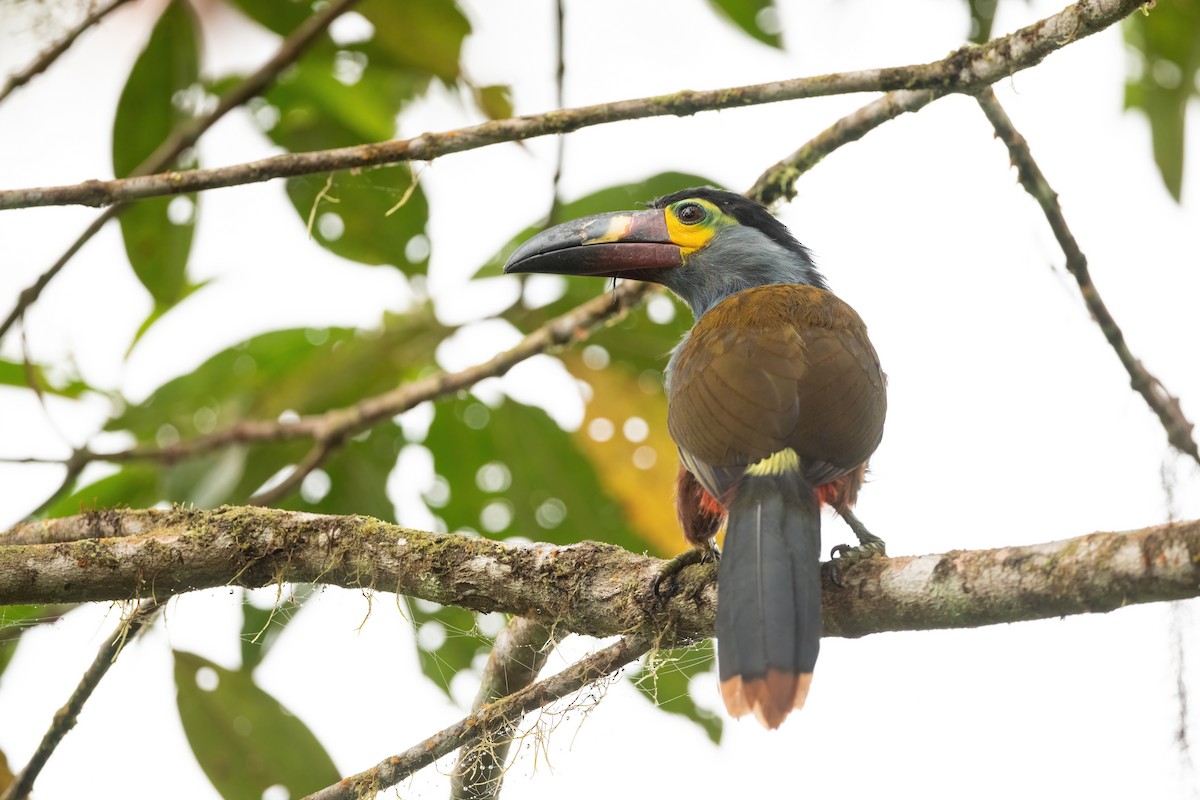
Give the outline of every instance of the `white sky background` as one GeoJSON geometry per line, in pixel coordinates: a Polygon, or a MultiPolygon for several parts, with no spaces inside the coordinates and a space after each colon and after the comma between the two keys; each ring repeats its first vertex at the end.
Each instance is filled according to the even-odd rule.
{"type": "MultiPolygon", "coordinates": [[[[1086,313],[1041,211],[1017,184],[1006,153],[972,100],[954,96],[890,124],[831,156],[806,176],[780,216],[815,253],[831,284],[867,321],[890,379],[888,428],[860,504],[861,516],[899,555],[1024,544],[1200,516],[1200,479],[1193,464],[1168,455],[1164,434],[1086,313]],[[1163,489],[1163,471],[1175,482],[1172,507],[1163,489]]],[[[1173,741],[1179,722],[1173,626],[1182,628],[1193,741],[1200,739],[1200,642],[1194,603],[1134,607],[1117,613],[971,630],[826,640],[808,706],[777,732],[730,720],[719,749],[693,724],[654,711],[623,682],[587,715],[571,712],[540,748],[525,747],[505,786],[510,797],[686,795],[1003,797],[1200,798],[1200,777],[1173,741]]],[[[299,324],[370,326],[409,295],[397,272],[343,263],[310,242],[277,182],[204,194],[191,276],[218,280],[158,323],[127,360],[124,349],[151,305],[127,267],[117,227],[109,226],[74,260],[28,315],[29,345],[37,360],[75,359],[87,380],[139,397],[247,335],[299,324]]],[[[1136,355],[1200,418],[1200,371],[1196,367],[1200,237],[1196,204],[1173,204],[1153,167],[1146,121],[1120,111],[1126,53],[1116,28],[1078,43],[996,88],[1057,192],[1097,283],[1136,355]]],[[[566,103],[571,105],[938,59],[962,43],[967,22],[964,2],[853,2],[786,3],[783,54],[736,34],[701,2],[568,3],[566,103]]],[[[386,595],[369,607],[360,593],[328,590],[304,609],[257,673],[262,683],[314,729],[345,773],[360,771],[461,717],[475,687],[460,677],[453,705],[419,675],[409,629],[386,595]]],[[[227,590],[175,600],[166,621],[124,653],[36,784],[39,798],[146,796],[214,797],[178,730],[168,646],[194,650],[233,668],[239,606],[227,590]]],[[[568,137],[562,191],[568,197],[668,169],[700,173],[740,190],[769,165],[869,98],[855,95],[591,128],[568,137]]],[[[111,112],[152,17],[136,3],[77,44],[53,69],[0,105],[0,186],[48,185],[110,175],[111,112]]],[[[438,159],[421,174],[432,208],[432,292],[446,320],[485,315],[489,294],[460,288],[479,263],[547,208],[555,145],[549,138],[438,159]]],[[[19,768],[115,622],[115,613],[96,605],[29,635],[0,683],[0,750],[19,768]]],[[[468,41],[465,66],[476,81],[513,83],[518,114],[553,107],[550,3],[468,3],[476,33],[468,41]]],[[[0,213],[0,309],[4,310],[95,216],[94,209],[54,208],[0,213]]],[[[78,445],[108,410],[51,402],[53,426],[25,393],[0,389],[0,455],[66,455],[54,428],[78,445]]],[[[211,68],[254,68],[272,52],[274,40],[222,16],[206,34],[211,68]]],[[[14,522],[58,484],[58,469],[0,466],[0,528],[14,522]]],[[[205,137],[200,157],[210,167],[270,153],[243,114],[235,113],[205,137]]],[[[579,419],[579,399],[534,363],[502,381],[524,399],[547,396],[560,420],[579,419]]],[[[477,119],[453,99],[436,95],[401,119],[401,136],[457,127],[477,119]]],[[[516,340],[516,333],[489,323],[459,337],[450,365],[473,363],[516,340]]],[[[0,71],[12,71],[37,51],[8,6],[0,20],[0,71]]],[[[1061,8],[1043,1],[1001,4],[996,33],[1010,31],[1061,8]]],[[[445,797],[446,778],[428,769],[398,792],[404,797],[445,797]]],[[[402,511],[425,476],[393,475],[402,511]]],[[[1197,188],[1196,106],[1185,195],[1197,188]]],[[[692,687],[698,703],[719,706],[715,679],[692,687]]],[[[594,644],[584,641],[551,659],[555,670],[594,644]]],[[[850,537],[837,522],[827,525],[826,546],[850,537]]],[[[18,337],[9,336],[2,352],[18,357],[18,337]]]]}

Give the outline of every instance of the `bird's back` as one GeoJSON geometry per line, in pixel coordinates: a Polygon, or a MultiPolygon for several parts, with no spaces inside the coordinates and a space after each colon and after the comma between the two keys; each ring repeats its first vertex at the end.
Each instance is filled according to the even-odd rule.
{"type": "Polygon", "coordinates": [[[864,464],[881,441],[886,405],[885,377],[861,319],[851,307],[826,290],[806,285],[774,284],[744,290],[725,299],[702,315],[671,360],[669,379],[669,427],[685,464],[712,495],[719,498],[748,466],[790,447],[800,458],[806,479],[814,488],[835,480],[864,464]]]}

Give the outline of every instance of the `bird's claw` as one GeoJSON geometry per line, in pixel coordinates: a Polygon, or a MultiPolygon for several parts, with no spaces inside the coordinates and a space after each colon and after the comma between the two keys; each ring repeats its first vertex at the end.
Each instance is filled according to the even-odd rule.
{"type": "Polygon", "coordinates": [[[840,588],[844,586],[842,575],[843,569],[852,566],[860,561],[877,557],[887,557],[885,542],[878,537],[865,531],[860,537],[860,544],[855,547],[844,544],[835,545],[830,551],[829,572],[830,578],[834,585],[840,588]]]}
{"type": "Polygon", "coordinates": [[[653,588],[654,594],[660,599],[666,599],[674,595],[676,578],[679,573],[688,567],[698,564],[719,562],[720,552],[714,543],[709,542],[705,547],[692,548],[667,561],[654,581],[653,588]]]}

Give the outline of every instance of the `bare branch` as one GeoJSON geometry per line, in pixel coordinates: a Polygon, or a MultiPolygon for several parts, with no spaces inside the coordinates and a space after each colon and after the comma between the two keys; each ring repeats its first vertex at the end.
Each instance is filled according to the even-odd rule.
{"type": "Polygon", "coordinates": [[[570,132],[588,126],[658,116],[686,116],[705,111],[856,92],[932,89],[948,92],[971,92],[1041,62],[1051,52],[1108,27],[1144,5],[1137,0],[1084,0],[1021,30],[980,45],[964,47],[944,59],[924,64],[846,72],[709,91],[684,91],[662,96],[620,101],[489,122],[448,132],[426,134],[413,138],[320,151],[287,154],[227,167],[173,172],[107,181],[93,180],[73,185],[0,191],[0,209],[37,206],[75,204],[102,206],[150,197],[185,193],[343,169],[372,167],[407,161],[429,161],[444,155],[501,143],[570,132]]]}
{"type": "Polygon", "coordinates": [[[55,262],[31,285],[19,293],[17,303],[5,319],[0,325],[0,340],[16,322],[22,318],[25,312],[38,298],[45,288],[57,275],[83,246],[111,219],[119,214],[124,205],[114,205],[100,214],[55,262]]]}
{"type": "MultiPolygon", "coordinates": [[[[555,79],[555,102],[560,108],[565,106],[565,17],[564,0],[556,0],[555,7],[556,17],[554,46],[556,56],[555,79]]],[[[556,143],[555,169],[551,184],[551,202],[546,218],[546,226],[553,225],[560,221],[559,216],[562,204],[561,185],[565,152],[565,137],[559,136],[556,143]]]]}
{"type": "Polygon", "coordinates": [[[782,200],[791,200],[796,196],[795,184],[797,180],[829,154],[843,145],[860,139],[869,132],[884,123],[907,112],[914,112],[948,93],[945,89],[929,89],[920,91],[900,90],[892,91],[841,119],[808,142],[791,155],[766,170],[745,194],[765,205],[770,205],[782,200]]]}
{"type": "Polygon", "coordinates": [[[282,481],[270,488],[263,490],[249,498],[247,505],[266,507],[274,505],[300,487],[306,477],[319,467],[333,450],[341,443],[342,439],[333,440],[322,438],[317,441],[305,456],[282,481]]]}
{"type": "MultiPolygon", "coordinates": [[[[544,666],[549,654],[567,633],[564,629],[545,625],[529,617],[514,617],[496,639],[483,674],[480,688],[472,707],[473,713],[531,684],[544,666]]],[[[474,744],[463,748],[452,775],[452,800],[488,800],[498,797],[504,776],[504,766],[514,732],[521,721],[519,716],[491,719],[474,744]]]]}
{"type": "Polygon", "coordinates": [[[1066,257],[1066,269],[1076,280],[1088,310],[1130,376],[1132,388],[1140,394],[1159,419],[1172,445],[1200,463],[1200,452],[1192,435],[1193,425],[1184,415],[1179,400],[1131,353],[1120,328],[1115,321],[1090,277],[1087,259],[1070,230],[1060,207],[1057,194],[1051,187],[1035,161],[1024,137],[1017,130],[989,87],[977,95],[978,102],[996,131],[996,135],[1008,148],[1013,165],[1017,168],[1020,182],[1040,205],[1066,257]]]}
{"type": "Polygon", "coordinates": [[[68,495],[75,482],[82,472],[85,466],[92,461],[86,449],[77,449],[64,463],[66,470],[62,480],[56,489],[26,516],[35,517],[45,512],[60,499],[68,495]]]}
{"type": "MultiPolygon", "coordinates": [[[[203,134],[231,110],[243,104],[266,88],[284,69],[296,61],[303,53],[329,26],[336,19],[360,0],[337,0],[305,20],[281,45],[274,55],[257,70],[221,97],[213,111],[178,127],[140,164],[131,172],[131,176],[147,175],[165,169],[185,150],[194,145],[203,134]]],[[[116,203],[99,215],[56,262],[30,286],[21,292],[16,305],[0,326],[0,339],[24,315],[25,311],[78,251],[111,219],[120,213],[126,204],[116,203]]]]}
{"type": "MultiPolygon", "coordinates": [[[[19,525],[0,537],[6,543],[46,541],[55,543],[0,545],[0,604],[67,602],[154,597],[231,584],[251,587],[286,581],[372,588],[481,611],[532,615],[570,631],[596,636],[638,633],[660,639],[664,648],[711,636],[716,597],[714,567],[692,567],[680,574],[678,593],[666,603],[657,597],[652,586],[664,562],[602,543],[510,545],[478,537],[428,533],[357,516],[328,516],[264,509],[227,507],[214,510],[110,510],[19,525]]],[[[1111,610],[1132,604],[1200,596],[1200,520],[1119,533],[1099,533],[1047,544],[864,561],[846,572],[841,591],[826,581],[823,600],[826,635],[854,637],[884,631],[959,628],[1111,610]]]]}
{"type": "Polygon", "coordinates": [[[484,705],[465,718],[401,753],[383,760],[369,770],[346,778],[309,796],[304,800],[361,800],[375,796],[379,791],[392,786],[459,747],[469,746],[489,730],[515,726],[528,711],[547,705],[607,676],[650,650],[652,641],[633,636],[626,636],[617,642],[581,660],[557,675],[527,687],[497,702],[484,705]]]}
{"type": "Polygon", "coordinates": [[[0,89],[0,102],[7,98],[13,90],[25,84],[47,69],[64,53],[68,50],[81,35],[130,0],[111,0],[107,4],[93,10],[78,25],[41,53],[26,67],[10,77],[0,89]]]}
{"type": "Polygon", "coordinates": [[[144,603],[126,619],[101,647],[95,659],[66,703],[54,716],[47,732],[27,764],[16,776],[5,792],[0,795],[0,800],[26,800],[34,782],[49,758],[63,738],[75,725],[82,708],[118,656],[127,641],[136,635],[161,607],[159,602],[151,600],[144,603]]]}

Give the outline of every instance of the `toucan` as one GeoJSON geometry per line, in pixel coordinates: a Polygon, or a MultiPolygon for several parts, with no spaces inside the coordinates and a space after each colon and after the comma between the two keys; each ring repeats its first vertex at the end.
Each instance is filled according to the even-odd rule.
{"type": "Polygon", "coordinates": [[[675,499],[678,519],[693,554],[716,554],[714,536],[727,524],[719,560],[716,632],[721,693],[727,710],[736,717],[752,712],[764,726],[776,729],[793,709],[804,706],[821,637],[820,511],[827,504],[844,517],[859,538],[859,547],[834,547],[840,561],[882,554],[885,546],[851,513],[870,458],[881,441],[886,410],[886,378],[860,315],[830,291],[809,252],[764,206],[736,193],[704,187],[688,189],[661,197],[638,210],[593,215],[545,229],[515,249],[504,272],[599,276],[653,282],[667,287],[692,309],[696,322],[671,354],[665,373],[669,430],[681,460],[675,499]]]}

